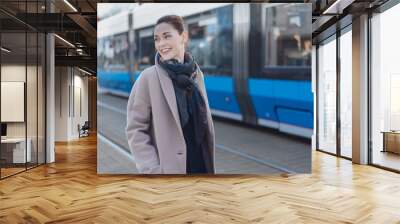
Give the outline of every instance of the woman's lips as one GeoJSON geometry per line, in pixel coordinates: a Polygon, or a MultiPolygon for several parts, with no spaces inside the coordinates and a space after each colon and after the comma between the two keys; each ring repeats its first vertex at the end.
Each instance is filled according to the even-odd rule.
{"type": "Polygon", "coordinates": [[[162,49],[161,52],[163,54],[168,54],[166,53],[170,52],[171,48],[165,48],[167,49],[162,49]]]}

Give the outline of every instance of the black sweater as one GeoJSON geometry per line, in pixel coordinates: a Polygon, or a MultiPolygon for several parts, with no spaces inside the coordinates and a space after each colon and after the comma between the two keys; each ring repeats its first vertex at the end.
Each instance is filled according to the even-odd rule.
{"type": "Polygon", "coordinates": [[[182,128],[187,148],[187,157],[186,161],[187,169],[186,167],[187,174],[203,173],[207,173],[207,170],[205,166],[204,158],[201,144],[196,146],[194,129],[193,120],[192,114],[190,114],[188,123],[182,128]]]}

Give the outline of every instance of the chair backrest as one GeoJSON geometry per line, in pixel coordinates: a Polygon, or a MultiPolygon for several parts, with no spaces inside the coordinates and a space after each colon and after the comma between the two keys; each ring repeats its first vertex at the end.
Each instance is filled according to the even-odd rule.
{"type": "Polygon", "coordinates": [[[85,121],[84,126],[83,124],[82,128],[87,128],[87,130],[90,126],[90,125],[89,121],[85,121]]]}

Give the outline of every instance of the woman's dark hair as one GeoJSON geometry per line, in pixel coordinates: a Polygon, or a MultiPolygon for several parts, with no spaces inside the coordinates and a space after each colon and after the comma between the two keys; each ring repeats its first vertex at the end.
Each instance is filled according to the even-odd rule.
{"type": "Polygon", "coordinates": [[[182,18],[182,17],[175,15],[166,15],[168,16],[164,16],[157,20],[156,25],[163,23],[166,23],[171,25],[178,31],[179,35],[180,33],[181,35],[184,30],[184,22],[182,18]]]}

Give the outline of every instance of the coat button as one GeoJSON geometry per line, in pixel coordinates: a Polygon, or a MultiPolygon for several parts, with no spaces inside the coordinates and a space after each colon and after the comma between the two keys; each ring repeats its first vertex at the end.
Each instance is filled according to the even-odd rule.
{"type": "Polygon", "coordinates": [[[176,154],[181,155],[183,154],[183,152],[179,152],[176,154]]]}

